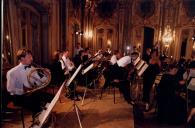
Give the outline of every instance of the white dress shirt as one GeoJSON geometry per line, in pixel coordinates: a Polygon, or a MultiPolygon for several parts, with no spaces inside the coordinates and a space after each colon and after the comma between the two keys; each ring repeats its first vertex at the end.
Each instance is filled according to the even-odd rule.
{"type": "Polygon", "coordinates": [[[24,86],[28,88],[31,88],[31,86],[28,81],[27,78],[27,76],[32,69],[32,67],[30,68],[26,68],[25,70],[25,65],[24,65],[20,63],[21,64],[19,64],[15,67],[11,69],[7,72],[7,91],[12,95],[16,94],[17,95],[22,95],[24,92],[23,86],[24,88],[24,86]]]}
{"type": "Polygon", "coordinates": [[[118,66],[120,67],[124,67],[131,63],[131,57],[129,56],[125,56],[121,58],[117,61],[118,66]]]}
{"type": "Polygon", "coordinates": [[[77,48],[74,48],[74,56],[78,55],[80,53],[78,52],[84,49],[81,47],[77,48]]]}
{"type": "Polygon", "coordinates": [[[111,62],[111,65],[113,65],[117,63],[117,59],[116,55],[112,55],[110,62],[111,62]]]}
{"type": "Polygon", "coordinates": [[[67,74],[70,70],[71,72],[74,68],[74,64],[70,59],[65,57],[66,56],[62,56],[62,60],[60,60],[61,64],[61,66],[62,70],[66,70],[67,73],[64,74],[67,74]]]}
{"type": "Polygon", "coordinates": [[[24,65],[21,63],[19,64],[15,67],[11,69],[7,72],[7,91],[12,95],[20,95],[24,94],[24,89],[23,87],[29,88],[29,89],[33,87],[31,86],[38,86],[43,84],[41,83],[47,80],[47,77],[45,75],[41,77],[39,76],[37,72],[35,72],[31,73],[31,76],[34,76],[29,79],[31,83],[31,85],[29,82],[27,77],[34,68],[35,70],[35,67],[31,66],[32,67],[25,68],[26,65],[24,65]]]}

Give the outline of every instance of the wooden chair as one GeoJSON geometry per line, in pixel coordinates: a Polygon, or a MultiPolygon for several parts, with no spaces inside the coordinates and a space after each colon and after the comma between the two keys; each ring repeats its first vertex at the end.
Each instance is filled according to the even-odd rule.
{"type": "MultiPolygon", "coordinates": [[[[24,118],[23,107],[19,106],[16,106],[13,102],[9,102],[7,105],[7,109],[11,110],[16,113],[19,112],[20,112],[21,119],[22,125],[23,128],[25,128],[24,118]]],[[[5,113],[6,115],[6,112],[5,113]]]]}

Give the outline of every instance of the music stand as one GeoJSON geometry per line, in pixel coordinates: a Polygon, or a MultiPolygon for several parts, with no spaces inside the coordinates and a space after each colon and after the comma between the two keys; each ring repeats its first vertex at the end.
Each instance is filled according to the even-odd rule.
{"type": "MultiPolygon", "coordinates": [[[[87,72],[91,70],[94,66],[93,62],[92,64],[87,67],[87,68],[82,71],[82,75],[86,75],[85,78],[85,82],[86,86],[82,99],[81,105],[83,105],[86,94],[88,86],[88,80],[87,79],[88,75],[87,77],[87,72]]],[[[93,94],[93,93],[92,92],[92,94],[93,94]]]]}
{"type": "MultiPolygon", "coordinates": [[[[32,126],[30,127],[35,128],[41,128],[45,123],[45,122],[48,118],[48,117],[50,114],[52,110],[59,98],[65,83],[65,81],[61,86],[60,88],[51,102],[52,103],[47,103],[44,110],[39,114],[38,118],[38,122],[33,122],[32,126]]],[[[53,124],[53,121],[52,122],[53,124]]]]}
{"type": "MultiPolygon", "coordinates": [[[[80,119],[79,112],[81,112],[79,108],[76,103],[75,99],[76,87],[76,83],[74,80],[74,98],[72,107],[70,109],[73,107],[73,110],[75,110],[79,124],[80,128],[82,128],[81,120],[80,119]]],[[[74,79],[81,69],[82,68],[82,64],[81,63],[70,79],[67,81],[66,86],[70,86],[70,85],[74,79]]]]}

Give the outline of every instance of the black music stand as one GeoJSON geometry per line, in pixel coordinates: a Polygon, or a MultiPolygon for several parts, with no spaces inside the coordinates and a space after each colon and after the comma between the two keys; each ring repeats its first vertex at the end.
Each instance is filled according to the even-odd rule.
{"type": "MultiPolygon", "coordinates": [[[[73,105],[69,108],[71,109],[72,107],[75,112],[77,116],[80,128],[82,128],[81,119],[80,121],[79,111],[81,114],[81,111],[76,103],[75,99],[76,93],[76,84],[77,84],[75,80],[74,79],[81,69],[82,68],[82,64],[79,65],[79,66],[72,76],[67,82],[65,86],[70,86],[70,85],[72,82],[73,80],[74,84],[74,96],[73,105]]],[[[67,115],[66,113],[65,117],[67,115]]]]}
{"type": "MultiPolygon", "coordinates": [[[[87,91],[88,87],[90,84],[88,84],[88,79],[87,81],[88,76],[87,72],[91,70],[94,66],[93,62],[92,64],[88,66],[85,70],[82,71],[82,75],[85,75],[85,83],[86,87],[83,95],[81,105],[83,105],[84,101],[87,91]]],[[[92,93],[95,97],[96,95],[91,92],[91,95],[92,93]]]]}

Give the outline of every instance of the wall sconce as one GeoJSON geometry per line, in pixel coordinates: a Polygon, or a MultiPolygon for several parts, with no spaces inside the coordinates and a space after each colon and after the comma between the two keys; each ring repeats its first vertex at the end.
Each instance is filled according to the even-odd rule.
{"type": "Polygon", "coordinates": [[[11,38],[9,37],[11,36],[7,35],[4,37],[8,40],[11,38]]]}
{"type": "Polygon", "coordinates": [[[165,47],[169,47],[173,40],[174,36],[174,31],[173,33],[169,25],[167,25],[165,29],[164,34],[162,36],[162,42],[164,43],[165,47]]]}
{"type": "Polygon", "coordinates": [[[82,36],[83,34],[83,32],[76,31],[75,34],[78,35],[82,36]]]}
{"type": "Polygon", "coordinates": [[[84,34],[85,38],[92,38],[93,37],[93,33],[91,29],[90,31],[86,31],[84,34]]]}
{"type": "Polygon", "coordinates": [[[195,50],[195,36],[192,37],[193,45],[193,50],[195,50]]]}
{"type": "Polygon", "coordinates": [[[110,48],[111,46],[111,40],[109,38],[107,41],[107,44],[110,48]]]}

